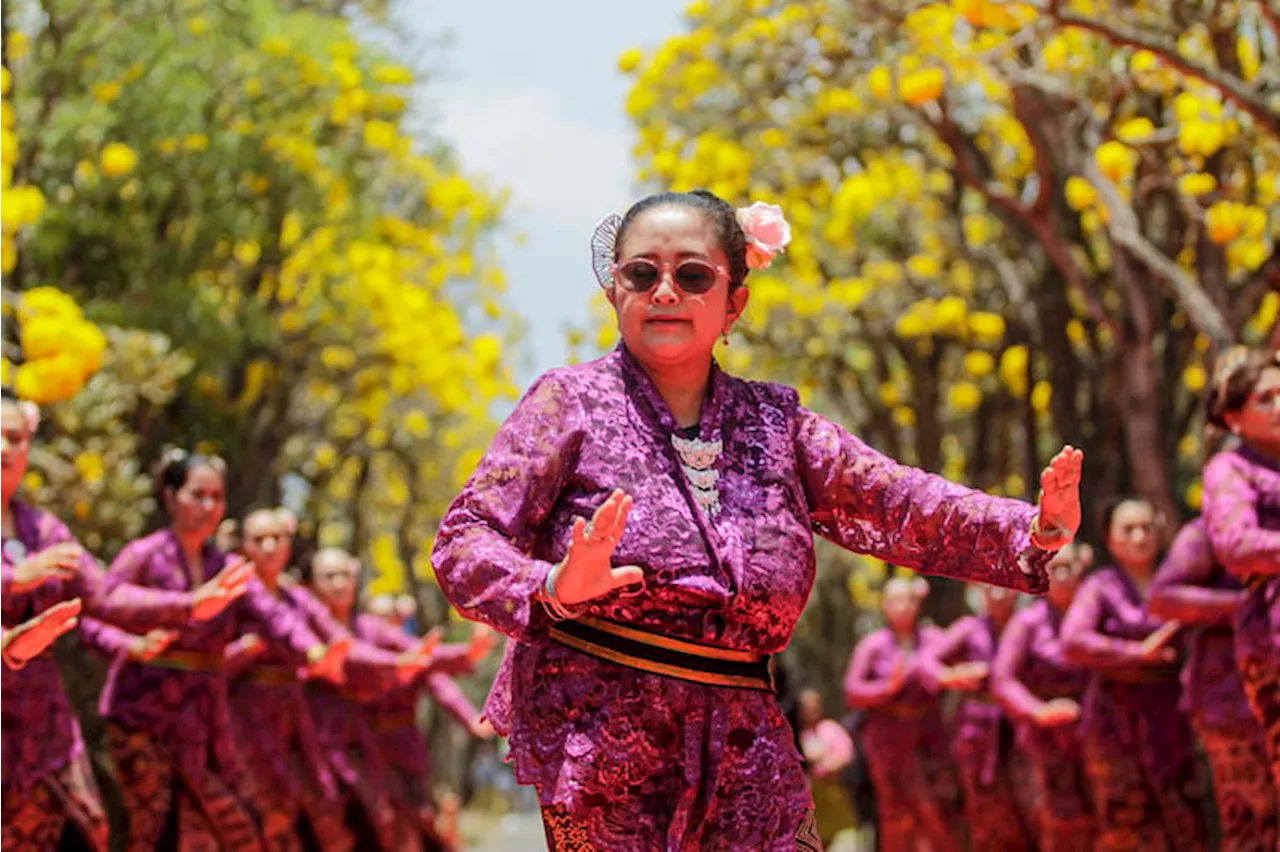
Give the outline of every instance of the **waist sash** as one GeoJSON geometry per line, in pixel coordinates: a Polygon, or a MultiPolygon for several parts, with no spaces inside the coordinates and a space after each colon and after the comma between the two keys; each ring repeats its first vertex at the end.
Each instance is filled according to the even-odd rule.
{"type": "Polygon", "coordinates": [[[222,653],[216,653],[182,650],[167,650],[147,661],[143,661],[144,665],[189,672],[218,672],[223,669],[224,657],[222,653]]]}
{"type": "Polygon", "coordinates": [[[558,622],[551,627],[550,636],[556,642],[594,657],[642,671],[700,684],[753,690],[773,693],[775,689],[769,655],[727,649],[690,642],[588,616],[582,616],[577,619],[558,622]]]}

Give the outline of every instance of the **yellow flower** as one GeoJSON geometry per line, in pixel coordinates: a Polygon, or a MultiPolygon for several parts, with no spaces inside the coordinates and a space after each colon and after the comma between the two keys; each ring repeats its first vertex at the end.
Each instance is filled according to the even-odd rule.
{"type": "Polygon", "coordinates": [[[1155,132],[1155,127],[1149,118],[1142,117],[1127,120],[1116,129],[1116,135],[1121,141],[1131,144],[1140,143],[1155,132]]]}
{"type": "Polygon", "coordinates": [[[194,134],[189,134],[183,141],[183,145],[188,151],[197,152],[207,149],[209,142],[209,137],[201,132],[194,134]]]}
{"type": "Polygon", "coordinates": [[[980,311],[969,314],[968,319],[969,329],[974,338],[980,341],[992,343],[999,342],[1005,335],[1005,321],[1001,315],[993,313],[980,311]]]}
{"type": "Polygon", "coordinates": [[[1207,373],[1204,367],[1198,364],[1192,364],[1185,368],[1182,374],[1182,381],[1185,388],[1193,393],[1199,393],[1203,392],[1207,384],[1207,373]]]}
{"type": "Polygon", "coordinates": [[[383,120],[375,119],[367,123],[364,128],[363,135],[365,144],[371,148],[378,150],[389,150],[394,146],[397,136],[396,128],[392,123],[383,120]]]}
{"type": "Polygon", "coordinates": [[[909,428],[915,426],[917,419],[914,410],[908,406],[904,405],[900,405],[895,407],[892,413],[892,417],[896,425],[903,428],[909,428]]]}
{"type": "Polygon", "coordinates": [[[1213,175],[1200,172],[1184,175],[1179,180],[1178,185],[1181,192],[1186,195],[1193,196],[1203,195],[1214,191],[1217,187],[1217,180],[1213,175]]]}
{"type": "Polygon", "coordinates": [[[1097,190],[1085,179],[1078,176],[1072,176],[1065,182],[1064,191],[1068,205],[1074,210],[1081,211],[1093,206],[1097,200],[1097,190]]]}
{"type": "Polygon", "coordinates": [[[1021,398],[1028,393],[1028,378],[1027,371],[1029,354],[1025,345],[1015,345],[1005,350],[1001,356],[998,369],[1002,381],[1014,396],[1021,398]]]}
{"type": "Polygon", "coordinates": [[[123,143],[110,143],[102,150],[100,162],[102,173],[109,178],[116,179],[126,176],[132,172],[137,165],[138,157],[135,151],[123,143]]]}
{"type": "Polygon", "coordinates": [[[41,286],[25,291],[21,296],[18,308],[19,321],[24,324],[39,316],[49,316],[77,319],[81,317],[81,309],[69,295],[59,289],[49,286],[41,286]]]}
{"type": "Polygon", "coordinates": [[[1042,380],[1036,383],[1032,390],[1030,398],[1030,403],[1033,410],[1039,414],[1044,414],[1048,412],[1052,399],[1053,391],[1050,383],[1042,380]]]}
{"type": "Polygon", "coordinates": [[[630,48],[622,53],[618,59],[618,68],[621,73],[626,74],[631,74],[640,66],[643,60],[643,52],[638,48],[630,48]]]}
{"type": "Polygon", "coordinates": [[[20,397],[43,405],[63,401],[75,395],[83,385],[83,372],[73,356],[65,353],[51,358],[25,362],[18,367],[15,382],[15,392],[20,397]]]}
{"type": "Polygon", "coordinates": [[[875,97],[882,100],[888,98],[892,91],[892,76],[890,71],[885,65],[877,65],[868,73],[868,86],[875,97]]]}
{"type": "Polygon", "coordinates": [[[110,104],[119,98],[122,92],[122,87],[120,83],[112,81],[110,82],[95,84],[91,90],[91,94],[94,99],[104,104],[110,104]]]}
{"type": "Polygon", "coordinates": [[[963,381],[952,385],[949,391],[949,398],[950,406],[959,413],[969,413],[976,410],[980,406],[982,399],[982,393],[980,388],[972,382],[963,381]]]}
{"type": "Polygon", "coordinates": [[[1197,511],[1202,507],[1203,499],[1203,487],[1201,483],[1197,482],[1189,486],[1184,493],[1184,499],[1188,507],[1197,511]]]}
{"type": "Polygon", "coordinates": [[[946,80],[945,72],[941,69],[935,68],[926,68],[906,74],[899,83],[899,94],[905,102],[913,106],[918,106],[937,100],[945,90],[946,80]]]}
{"type": "Polygon", "coordinates": [[[1210,238],[1214,243],[1221,246],[1231,242],[1243,233],[1246,223],[1247,207],[1236,202],[1226,201],[1219,201],[1212,205],[1206,212],[1205,219],[1207,231],[1210,238]]]}
{"type": "Polygon", "coordinates": [[[975,378],[982,378],[992,373],[995,368],[995,359],[990,353],[979,350],[975,350],[966,353],[963,359],[963,366],[966,373],[975,378]]]}
{"type": "Polygon", "coordinates": [[[376,82],[390,86],[406,86],[412,84],[414,79],[412,72],[403,66],[387,64],[375,66],[372,70],[371,75],[376,82]]]}
{"type": "Polygon", "coordinates": [[[1118,182],[1131,175],[1136,167],[1138,157],[1137,153],[1120,142],[1114,141],[1108,141],[1098,148],[1095,154],[1095,158],[1101,171],[1113,182],[1118,182]]]}

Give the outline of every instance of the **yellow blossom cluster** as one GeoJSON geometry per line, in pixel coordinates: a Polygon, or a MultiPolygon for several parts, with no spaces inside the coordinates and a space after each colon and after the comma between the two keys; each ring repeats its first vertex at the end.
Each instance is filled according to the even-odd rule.
{"type": "Polygon", "coordinates": [[[53,287],[38,287],[21,293],[17,307],[23,360],[13,373],[13,388],[19,397],[41,404],[61,402],[77,394],[102,364],[107,345],[106,337],[98,327],[84,318],[80,308],[69,295],[53,287]]]}
{"type": "MultiPolygon", "coordinates": [[[[708,187],[736,205],[758,200],[780,204],[793,226],[794,242],[779,266],[749,278],[752,295],[739,344],[719,353],[727,368],[792,382],[806,401],[830,406],[879,444],[958,474],[979,475],[1005,494],[1034,486],[1034,472],[1020,468],[1023,445],[1072,426],[1066,418],[1091,422],[1109,402],[1053,381],[1087,374],[1122,382],[1128,374],[1108,369],[1122,353],[1117,336],[1136,297],[1118,279],[1131,274],[1167,305],[1172,324],[1150,343],[1203,362],[1211,352],[1189,345],[1199,332],[1221,331],[1185,293],[1203,286],[1226,324],[1253,315],[1228,333],[1262,337],[1275,321],[1276,303],[1255,281],[1275,261],[1280,200],[1280,136],[1260,82],[1280,59],[1280,44],[1251,1],[1228,0],[1219,31],[1172,31],[1171,0],[1124,6],[1100,0],[1067,0],[1054,6],[990,0],[940,0],[893,8],[870,0],[709,0],[688,6],[685,29],[652,50],[628,50],[618,68],[634,80],[625,106],[636,127],[635,157],[640,178],[656,188],[708,187]],[[1143,261],[1112,267],[1135,222],[1143,261]],[[1053,355],[1026,342],[1051,333],[1053,355]],[[979,451],[993,469],[965,470],[979,451]],[[1131,44],[1133,32],[1151,40],[1151,50],[1131,44]],[[959,444],[943,449],[939,435],[956,436],[959,444]],[[1040,312],[1062,318],[1054,330],[1040,312]]],[[[1168,377],[1170,405],[1194,406],[1192,374],[1168,377]]]]}

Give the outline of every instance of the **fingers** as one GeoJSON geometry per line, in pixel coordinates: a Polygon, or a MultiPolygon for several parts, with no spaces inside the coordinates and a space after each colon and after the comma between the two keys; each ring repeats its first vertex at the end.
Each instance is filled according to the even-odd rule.
{"type": "Polygon", "coordinates": [[[643,585],[645,581],[645,575],[643,569],[638,566],[629,565],[610,569],[611,588],[615,589],[635,585],[643,585]]]}
{"type": "Polygon", "coordinates": [[[444,632],[443,628],[437,627],[428,632],[423,638],[419,645],[419,653],[422,657],[426,658],[431,656],[442,641],[444,637],[444,632]]]}
{"type": "Polygon", "coordinates": [[[242,559],[233,564],[229,563],[216,577],[219,586],[229,591],[246,586],[253,575],[254,571],[252,564],[242,559]]]}
{"type": "Polygon", "coordinates": [[[573,526],[571,547],[584,547],[587,545],[586,532],[587,521],[580,517],[575,519],[573,526]]]}

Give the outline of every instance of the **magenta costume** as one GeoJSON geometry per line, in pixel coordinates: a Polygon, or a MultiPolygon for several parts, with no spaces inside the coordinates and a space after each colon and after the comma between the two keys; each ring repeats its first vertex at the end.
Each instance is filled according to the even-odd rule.
{"type": "Polygon", "coordinates": [[[867,759],[875,795],[880,849],[884,852],[912,852],[920,835],[927,838],[932,849],[961,849],[964,845],[959,829],[959,792],[946,745],[946,733],[937,696],[928,686],[922,671],[922,655],[944,638],[942,631],[929,626],[918,628],[910,647],[903,647],[888,627],[864,636],[855,650],[843,686],[848,706],[868,711],[858,734],[858,743],[867,759]],[[900,668],[903,673],[902,687],[893,689],[893,673],[900,668]]]}
{"type": "MultiPolygon", "coordinates": [[[[185,630],[167,650],[148,664],[128,659],[128,635],[87,618],[83,624],[86,640],[115,657],[100,702],[100,712],[109,725],[109,742],[130,814],[130,849],[154,849],[159,842],[176,792],[179,811],[179,833],[184,839],[209,836],[229,848],[259,849],[257,830],[235,799],[254,792],[233,742],[229,713],[227,676],[223,668],[225,648],[247,628],[290,653],[294,665],[303,665],[308,650],[322,643],[301,618],[276,601],[265,587],[254,578],[243,596],[218,617],[185,630]],[[208,824],[198,817],[203,810],[208,824]]],[[[202,566],[192,571],[173,532],[166,529],[130,543],[118,555],[109,572],[108,583],[131,583],[174,591],[189,590],[224,567],[225,554],[207,545],[202,566]]]]}
{"type": "MultiPolygon", "coordinates": [[[[971,847],[976,850],[1019,852],[1029,847],[1027,831],[1017,807],[1009,772],[1010,762],[1011,729],[1001,708],[990,692],[988,683],[977,691],[962,693],[956,713],[951,748],[963,790],[963,803],[971,847]]],[[[995,656],[998,636],[994,622],[989,617],[967,616],[951,625],[940,640],[925,647],[921,653],[921,671],[931,690],[941,689],[937,681],[944,667],[971,662],[991,664],[995,656]]]]}
{"type": "Polygon", "coordinates": [[[1236,656],[1253,711],[1263,730],[1274,785],[1280,788],[1280,464],[1247,447],[1218,453],[1204,469],[1204,521],[1217,562],[1247,585],[1250,592],[1238,611],[1235,626],[1236,656]]]}
{"type": "Polygon", "coordinates": [[[1206,849],[1206,828],[1199,800],[1205,794],[1197,772],[1190,729],[1180,709],[1179,664],[1142,660],[1140,653],[1141,642],[1164,622],[1149,615],[1139,591],[1119,567],[1105,567],[1082,581],[1060,631],[1068,660],[1088,668],[1092,674],[1084,697],[1081,729],[1089,775],[1097,809],[1099,849],[1172,849],[1175,842],[1184,850],[1206,849]]]}
{"type": "Polygon", "coordinates": [[[1015,614],[1002,633],[989,678],[990,690],[1015,724],[1016,743],[1031,767],[1033,810],[1038,819],[1036,830],[1039,852],[1071,852],[1093,848],[1095,824],[1078,722],[1048,727],[1038,726],[1033,717],[1042,703],[1066,697],[1081,702],[1089,679],[1087,671],[1066,660],[1060,635],[1063,615],[1045,598],[1015,614]]]}
{"type": "MultiPolygon", "coordinates": [[[[33,836],[15,837],[11,834],[23,821],[12,807],[34,801],[34,787],[53,784],[58,795],[50,804],[55,815],[61,806],[93,848],[106,849],[106,826],[78,723],[67,696],[58,667],[50,649],[19,670],[3,669],[3,700],[0,704],[2,744],[5,846],[41,839],[33,836]]],[[[138,630],[160,627],[182,627],[190,619],[192,595],[184,592],[152,590],[130,585],[106,585],[103,572],[92,558],[84,558],[75,576],[67,580],[52,580],[19,595],[11,592],[15,567],[26,558],[59,543],[76,541],[63,523],[54,516],[15,500],[11,508],[18,538],[4,541],[0,593],[4,625],[14,627],[65,600],[81,597],[84,613],[138,630]]],[[[61,832],[61,822],[48,828],[61,832]]]]}
{"type": "Polygon", "coordinates": [[[623,346],[598,361],[552,371],[537,381],[505,424],[440,527],[432,560],[442,589],[455,607],[513,637],[485,710],[499,732],[508,732],[517,777],[537,786],[543,806],[557,806],[579,822],[590,842],[604,849],[794,848],[798,832],[810,830],[812,804],[793,735],[771,693],[697,684],[612,663],[548,639],[552,621],[537,598],[553,565],[565,555],[575,517],[590,517],[616,487],[631,495],[635,504],[613,560],[645,569],[646,589],[592,601],[586,611],[596,618],[715,648],[771,654],[785,648],[813,585],[815,531],[847,548],[931,572],[1043,592],[1045,555],[1028,543],[1035,506],[986,495],[891,461],[828,420],[800,406],[796,392],[780,386],[741,381],[713,368],[698,433],[703,442],[723,442],[717,465],[720,509],[714,516],[697,502],[671,442],[680,430],[656,389],[631,354],[623,346]]]}
{"type": "Polygon", "coordinates": [[[1188,654],[1182,673],[1183,705],[1206,752],[1213,773],[1215,798],[1222,825],[1223,849],[1234,852],[1257,849],[1276,849],[1278,844],[1276,792],[1271,782],[1262,732],[1250,710],[1235,659],[1233,624],[1244,594],[1241,582],[1216,564],[1202,519],[1184,525],[1160,568],[1149,597],[1148,608],[1161,617],[1176,619],[1193,629],[1187,637],[1188,654]]]}

